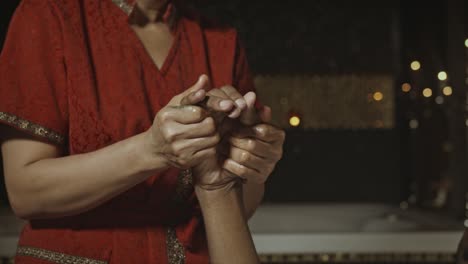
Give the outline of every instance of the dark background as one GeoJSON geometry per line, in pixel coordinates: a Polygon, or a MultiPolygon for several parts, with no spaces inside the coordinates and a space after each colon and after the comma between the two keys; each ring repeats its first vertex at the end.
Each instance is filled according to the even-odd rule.
{"type": "MultiPolygon", "coordinates": [[[[8,0],[10,1],[2,1],[0,4],[0,50],[3,45],[9,22],[13,12],[19,2],[20,1],[12,1],[8,0]]],[[[3,166],[4,165],[0,164],[0,204],[7,204],[7,198],[3,177],[3,166]]],[[[1,151],[0,153],[0,160],[1,158],[1,151]]],[[[0,81],[0,86],[1,84],[1,79],[0,81]]]]}
{"type": "MultiPolygon", "coordinates": [[[[378,1],[302,0],[288,1],[245,0],[209,1],[198,4],[198,8],[208,15],[235,26],[240,32],[248,54],[252,70],[257,75],[338,75],[349,74],[370,75],[381,74],[394,76],[395,82],[395,127],[390,129],[316,129],[286,128],[288,133],[284,157],[269,181],[265,198],[267,202],[377,202],[396,204],[407,201],[416,206],[425,207],[425,199],[432,199],[431,181],[446,176],[452,183],[447,204],[443,206],[443,212],[459,217],[463,217],[466,188],[466,135],[465,128],[466,108],[466,48],[462,45],[467,35],[467,18],[463,0],[407,1],[378,1]],[[437,87],[436,75],[441,69],[448,72],[455,93],[442,105],[435,104],[433,99],[426,99],[419,96],[423,87],[437,87]],[[418,59],[425,67],[416,77],[409,69],[410,61],[418,59]],[[414,89],[411,94],[403,94],[400,87],[403,82],[414,82],[414,89]],[[411,130],[407,123],[414,118],[420,120],[418,130],[411,130]]],[[[19,1],[8,0],[0,2],[0,41],[4,37],[10,16],[19,1]]],[[[0,197],[6,202],[6,194],[0,191],[0,197]]]]}

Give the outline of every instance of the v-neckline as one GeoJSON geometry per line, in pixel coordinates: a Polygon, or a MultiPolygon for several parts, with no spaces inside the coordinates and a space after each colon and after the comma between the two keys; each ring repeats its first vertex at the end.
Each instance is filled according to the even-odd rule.
{"type": "Polygon", "coordinates": [[[145,64],[154,69],[154,71],[158,72],[162,75],[165,75],[169,69],[175,56],[178,49],[180,37],[179,22],[176,22],[174,26],[173,35],[173,39],[169,50],[160,67],[156,63],[148,50],[145,46],[142,40],[134,30],[130,24],[128,24],[128,30],[131,31],[130,34],[132,39],[145,64]]]}

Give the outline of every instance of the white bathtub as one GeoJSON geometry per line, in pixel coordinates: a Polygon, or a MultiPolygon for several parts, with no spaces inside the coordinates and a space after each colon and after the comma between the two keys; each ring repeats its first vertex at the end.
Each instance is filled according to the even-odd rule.
{"type": "Polygon", "coordinates": [[[462,234],[463,227],[462,223],[436,215],[413,210],[402,210],[396,207],[379,204],[318,204],[314,205],[263,205],[249,222],[257,249],[262,254],[279,254],[326,253],[336,252],[345,253],[408,253],[413,252],[436,253],[455,253],[457,246],[462,234]]]}
{"type": "MultiPolygon", "coordinates": [[[[249,223],[258,252],[262,254],[296,254],[319,253],[400,253],[420,252],[431,253],[454,253],[458,242],[461,237],[463,228],[461,223],[425,213],[410,210],[404,211],[388,205],[370,204],[323,204],[295,205],[262,205],[249,223]]],[[[0,213],[0,256],[14,256],[19,233],[24,222],[14,217],[9,210],[3,209],[0,213]]]]}

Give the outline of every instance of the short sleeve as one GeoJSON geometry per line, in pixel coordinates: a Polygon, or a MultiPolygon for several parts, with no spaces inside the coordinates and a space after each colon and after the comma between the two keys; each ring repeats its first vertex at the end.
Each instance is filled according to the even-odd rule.
{"type": "Polygon", "coordinates": [[[59,145],[63,144],[68,133],[68,109],[66,71],[63,56],[62,34],[59,19],[49,1],[43,0],[23,0],[15,12],[10,25],[4,47],[0,56],[0,122],[32,135],[40,140],[59,145]]]}

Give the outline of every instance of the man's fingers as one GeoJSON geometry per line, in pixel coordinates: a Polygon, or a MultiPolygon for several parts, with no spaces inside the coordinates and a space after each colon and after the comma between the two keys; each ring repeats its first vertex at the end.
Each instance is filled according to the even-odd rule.
{"type": "Polygon", "coordinates": [[[259,113],[258,113],[260,118],[263,123],[270,123],[272,119],[272,111],[270,107],[268,106],[263,106],[259,113]]]}
{"type": "Polygon", "coordinates": [[[249,168],[231,159],[227,159],[224,163],[222,168],[237,176],[246,180],[253,180],[258,183],[264,183],[267,177],[255,170],[249,168]]]}
{"type": "Polygon", "coordinates": [[[244,99],[246,102],[248,108],[251,108],[255,106],[255,103],[257,98],[255,92],[249,92],[244,95],[244,99]]]}
{"type": "Polygon", "coordinates": [[[270,143],[283,142],[285,138],[285,132],[282,130],[271,125],[267,124],[261,124],[254,127],[253,126],[253,130],[255,134],[255,138],[270,143]]]}
{"type": "Polygon", "coordinates": [[[244,98],[237,89],[231,86],[224,86],[220,88],[222,89],[221,90],[225,92],[225,93],[230,99],[234,101],[237,107],[243,110],[244,109],[247,107],[247,103],[244,98]]]}
{"type": "Polygon", "coordinates": [[[212,111],[219,112],[228,113],[234,109],[235,105],[234,101],[223,91],[219,89],[213,89],[208,92],[208,99],[206,105],[207,108],[212,111]]]}
{"type": "Polygon", "coordinates": [[[232,146],[248,152],[253,154],[259,157],[264,158],[270,157],[272,153],[272,149],[271,145],[265,142],[251,138],[245,138],[231,137],[230,140],[229,140],[232,146]]]}
{"type": "Polygon", "coordinates": [[[247,126],[251,126],[259,123],[260,121],[257,111],[255,107],[256,98],[256,94],[254,92],[250,92],[245,95],[244,96],[244,100],[246,101],[247,107],[245,111],[241,114],[240,119],[241,123],[247,126]]]}
{"type": "Polygon", "coordinates": [[[262,158],[252,153],[242,149],[232,146],[230,149],[229,157],[233,160],[239,164],[256,171],[259,172],[265,171],[261,169],[265,163],[269,163],[270,161],[266,161],[262,158]]]}
{"type": "Polygon", "coordinates": [[[272,143],[283,142],[285,138],[285,132],[282,130],[272,125],[268,124],[262,124],[256,125],[252,127],[244,127],[233,133],[234,136],[240,138],[246,138],[251,137],[267,143],[272,143]]]}
{"type": "Polygon", "coordinates": [[[236,107],[228,116],[231,118],[238,118],[243,111],[247,108],[247,104],[244,98],[237,89],[231,86],[224,86],[220,88],[222,89],[221,90],[225,92],[225,93],[230,99],[234,101],[236,107]]]}

